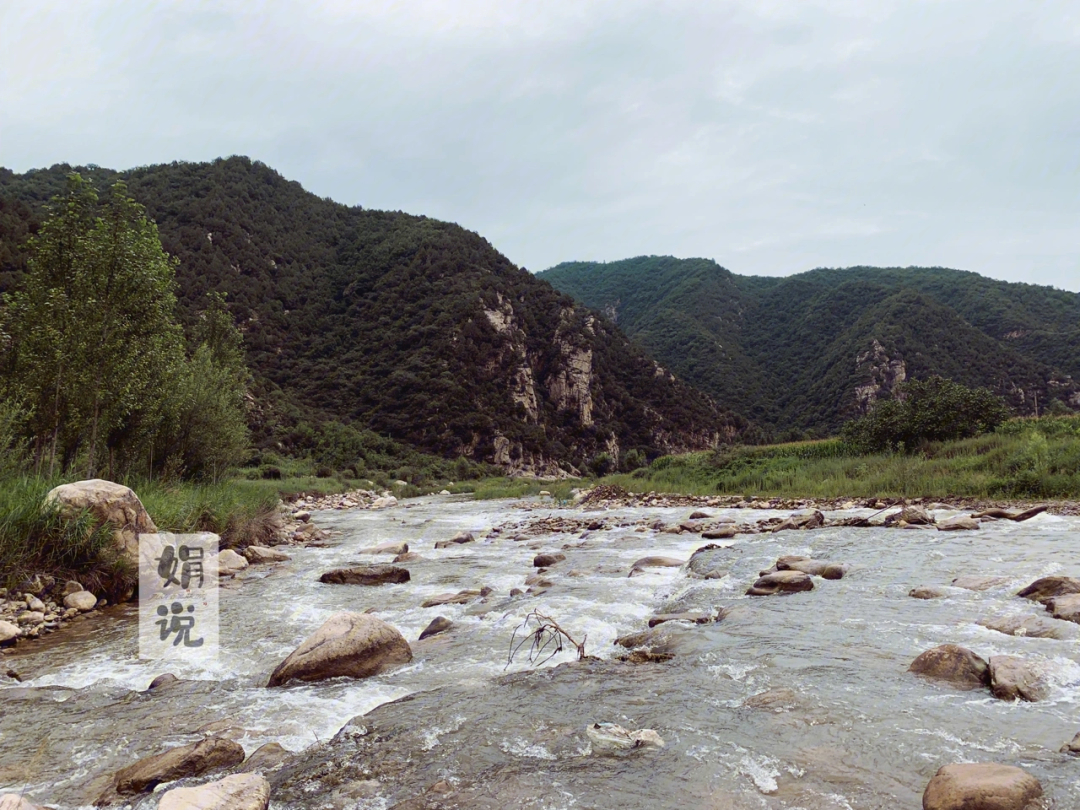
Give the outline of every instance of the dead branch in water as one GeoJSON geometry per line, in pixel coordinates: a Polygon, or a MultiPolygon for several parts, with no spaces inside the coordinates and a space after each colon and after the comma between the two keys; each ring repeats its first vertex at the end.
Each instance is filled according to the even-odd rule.
{"type": "Polygon", "coordinates": [[[509,667],[520,650],[527,642],[531,641],[528,656],[529,663],[535,665],[544,663],[565,649],[564,641],[574,647],[578,654],[578,660],[582,660],[586,657],[585,648],[586,635],[578,642],[551,618],[534,610],[526,616],[524,622],[515,629],[511,639],[506,667],[509,667]],[[539,660],[544,653],[550,651],[543,660],[539,660]],[[518,639],[519,632],[524,634],[518,639]],[[535,629],[529,628],[535,623],[535,629]]]}

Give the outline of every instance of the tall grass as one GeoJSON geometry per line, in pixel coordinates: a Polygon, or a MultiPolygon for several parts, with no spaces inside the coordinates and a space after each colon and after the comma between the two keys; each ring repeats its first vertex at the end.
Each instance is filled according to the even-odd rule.
{"type": "Polygon", "coordinates": [[[662,491],[704,495],[715,494],[793,497],[887,497],[1080,498],[1080,418],[1074,417],[1013,420],[994,433],[958,441],[926,444],[915,453],[857,454],[837,439],[756,447],[732,448],[722,451],[662,457],[643,470],[604,479],[636,492],[662,491]]]}

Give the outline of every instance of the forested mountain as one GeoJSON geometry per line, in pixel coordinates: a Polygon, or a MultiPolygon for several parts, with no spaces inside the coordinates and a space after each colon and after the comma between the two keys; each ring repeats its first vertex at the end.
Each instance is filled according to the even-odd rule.
{"type": "Polygon", "coordinates": [[[649,256],[608,263],[563,263],[538,275],[591,308],[607,313],[622,329],[679,376],[779,436],[800,431],[822,434],[835,431],[846,419],[859,414],[901,382],[937,374],[967,385],[989,387],[1021,414],[1045,410],[1055,400],[1080,409],[1080,295],[1043,286],[996,281],[974,273],[940,268],[877,268],[819,269],[785,278],[739,276],[709,260],[649,256]]]}
{"type": "MultiPolygon", "coordinates": [[[[331,421],[365,427],[428,451],[494,462],[513,470],[544,472],[581,467],[604,453],[616,459],[636,450],[639,456],[704,447],[736,437],[748,424],[663,370],[605,318],[593,314],[506,259],[478,235],[453,224],[401,213],[363,210],[319,198],[260,163],[235,157],[207,163],[177,163],[118,172],[90,166],[74,169],[103,189],[120,179],[157,223],[164,248],[180,260],[176,286],[183,318],[190,322],[210,291],[226,292],[229,309],[244,333],[256,398],[251,414],[254,434],[262,445],[294,446],[320,425],[331,421]]],[[[25,268],[25,240],[41,223],[46,202],[61,189],[71,166],[60,165],[19,175],[0,168],[0,291],[16,286],[25,268]]]]}

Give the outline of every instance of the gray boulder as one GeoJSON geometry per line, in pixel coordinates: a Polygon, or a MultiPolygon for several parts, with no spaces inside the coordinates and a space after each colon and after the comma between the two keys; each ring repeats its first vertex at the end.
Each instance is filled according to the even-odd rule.
{"type": "Polygon", "coordinates": [[[990,685],[989,667],[986,661],[971,651],[958,645],[946,644],[928,650],[919,655],[911,664],[908,671],[925,678],[947,683],[961,689],[970,690],[990,685]]]}
{"type": "Polygon", "coordinates": [[[1045,699],[1049,694],[1049,688],[1043,679],[1030,664],[1017,656],[1001,655],[989,657],[990,689],[995,696],[1004,700],[1021,700],[1034,702],[1045,699]]]}

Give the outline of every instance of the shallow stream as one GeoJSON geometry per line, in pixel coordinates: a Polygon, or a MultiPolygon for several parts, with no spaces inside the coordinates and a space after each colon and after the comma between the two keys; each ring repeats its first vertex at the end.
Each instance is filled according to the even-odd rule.
{"type": "MultiPolygon", "coordinates": [[[[427,806],[575,808],[918,808],[923,787],[939,766],[957,761],[997,761],[1020,765],[1036,775],[1060,808],[1080,807],[1080,761],[1057,751],[1080,727],[1080,627],[1066,623],[1067,639],[1016,638],[980,627],[977,620],[1008,615],[1049,615],[1014,593],[1040,575],[1080,575],[1080,519],[1042,514],[1026,523],[987,523],[974,533],[837,528],[735,537],[730,575],[714,581],[689,578],[684,568],[659,568],[626,577],[634,561],[649,554],[686,558],[705,542],[696,536],[633,531],[642,520],[684,521],[689,508],[621,509],[591,513],[625,527],[513,540],[513,529],[485,540],[489,528],[551,515],[583,516],[582,510],[521,509],[509,501],[478,502],[426,497],[386,511],[316,512],[318,525],[341,532],[324,548],[290,548],[291,562],[249,568],[221,591],[221,655],[213,667],[167,667],[186,682],[160,694],[144,691],[163,666],[138,659],[134,608],[115,608],[77,623],[2,659],[24,682],[0,679],[0,792],[19,791],[38,803],[67,808],[89,805],[100,789],[100,778],[140,758],[216,731],[240,742],[249,753],[268,741],[303,754],[271,806],[392,808],[443,780],[461,794],[427,806]],[[413,641],[436,615],[453,620],[452,631],[415,645],[412,664],[374,679],[265,688],[272,668],[333,613],[371,609],[413,641]],[[1052,689],[1041,703],[1010,703],[921,681],[905,671],[919,652],[943,643],[961,644],[981,655],[1017,654],[1037,663],[1052,689]],[[677,656],[667,663],[619,663],[615,637],[643,629],[654,613],[732,608],[722,623],[675,628],[677,656]],[[576,657],[568,649],[535,672],[522,653],[506,667],[511,635],[533,608],[552,616],[602,661],[562,666],[576,657]],[[402,539],[424,558],[409,564],[411,583],[373,587],[319,584],[320,572],[369,560],[357,550],[402,539]],[[814,591],[782,597],[745,597],[748,584],[782,554],[800,554],[851,565],[842,581],[815,580],[814,591]],[[297,773],[343,752],[326,744],[350,719],[382,706],[363,721],[384,735],[355,749],[370,765],[323,782],[324,788],[302,794],[297,773]],[[604,721],[659,731],[667,746],[614,756],[593,750],[583,728],[604,721]],[[507,597],[531,572],[537,550],[562,550],[568,558],[548,572],[554,587],[538,596],[507,597]],[[1001,576],[1006,582],[981,592],[950,588],[947,598],[922,601],[906,595],[916,585],[947,585],[959,575],[1001,576]],[[421,609],[420,602],[436,594],[483,586],[495,589],[486,602],[421,609]],[[477,533],[476,542],[434,551],[433,544],[464,529],[477,533]],[[767,690],[791,690],[749,701],[767,690]],[[421,692],[411,701],[382,705],[421,692]]],[[[777,513],[709,509],[742,522],[777,513]]]]}

